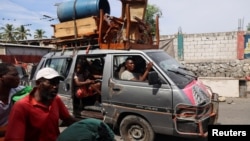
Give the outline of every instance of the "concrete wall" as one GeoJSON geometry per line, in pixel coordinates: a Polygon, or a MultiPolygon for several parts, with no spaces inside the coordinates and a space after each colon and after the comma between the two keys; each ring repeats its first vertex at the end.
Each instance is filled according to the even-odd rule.
{"type": "Polygon", "coordinates": [[[241,97],[240,94],[241,93],[239,87],[240,89],[239,81],[238,79],[222,77],[200,77],[199,79],[206,85],[210,86],[214,92],[219,94],[219,96],[230,97],[241,97]]]}
{"type": "Polygon", "coordinates": [[[237,33],[235,32],[230,32],[228,33],[214,33],[196,34],[184,35],[184,47],[185,45],[184,52],[184,60],[188,61],[189,60],[198,60],[196,59],[203,60],[208,60],[212,59],[215,60],[232,59],[236,59],[237,57],[237,33]]]}
{"type": "Polygon", "coordinates": [[[26,45],[18,44],[6,43],[0,42],[0,55],[33,55],[42,56],[44,55],[53,49],[54,49],[54,47],[46,46],[42,46],[26,45]]]}
{"type": "MultiPolygon", "coordinates": [[[[240,31],[233,31],[231,32],[205,33],[197,34],[184,34],[179,33],[174,35],[167,35],[161,36],[161,41],[172,40],[172,47],[174,51],[172,56],[178,60],[188,68],[197,74],[199,78],[201,78],[204,83],[211,87],[216,92],[221,96],[230,97],[242,97],[244,94],[243,90],[250,91],[250,82],[245,82],[244,79],[245,76],[250,75],[250,65],[249,61],[250,55],[250,33],[246,34],[248,32],[240,31]],[[177,40],[180,38],[180,34],[182,35],[182,40],[177,40]],[[240,83],[242,81],[245,83],[240,83]]],[[[163,46],[164,43],[160,43],[160,47],[163,46]]]]}
{"type": "MultiPolygon", "coordinates": [[[[237,59],[237,32],[220,32],[218,33],[212,33],[192,34],[183,34],[183,47],[184,61],[195,61],[200,60],[198,61],[205,60],[218,60],[237,59]]],[[[178,42],[177,35],[171,35],[169,36],[161,36],[161,40],[172,39],[174,39],[173,43],[174,41],[175,56],[179,56],[177,55],[178,49],[178,42]]]]}

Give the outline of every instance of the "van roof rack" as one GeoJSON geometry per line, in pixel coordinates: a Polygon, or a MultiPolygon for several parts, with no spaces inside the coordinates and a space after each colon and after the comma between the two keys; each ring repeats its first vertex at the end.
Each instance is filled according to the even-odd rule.
{"type": "Polygon", "coordinates": [[[65,45],[74,47],[83,48],[80,46],[88,45],[89,41],[92,44],[98,44],[99,49],[116,49],[120,50],[137,49],[159,49],[159,35],[158,16],[156,16],[156,27],[155,36],[151,33],[150,26],[144,21],[145,17],[146,10],[147,4],[147,0],[120,0],[122,4],[122,13],[120,18],[115,17],[103,12],[105,11],[100,8],[99,15],[76,19],[59,23],[51,26],[54,28],[54,36],[55,38],[54,42],[58,48],[63,48],[65,45]],[[154,36],[156,40],[154,42],[154,36]]]}

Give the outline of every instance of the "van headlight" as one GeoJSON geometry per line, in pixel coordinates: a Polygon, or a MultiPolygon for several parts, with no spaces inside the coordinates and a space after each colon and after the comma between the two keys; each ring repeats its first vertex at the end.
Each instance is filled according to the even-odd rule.
{"type": "Polygon", "coordinates": [[[205,104],[209,102],[210,102],[210,98],[208,94],[203,90],[199,87],[198,86],[194,86],[192,89],[192,93],[195,100],[195,105],[200,106],[205,104]]]}

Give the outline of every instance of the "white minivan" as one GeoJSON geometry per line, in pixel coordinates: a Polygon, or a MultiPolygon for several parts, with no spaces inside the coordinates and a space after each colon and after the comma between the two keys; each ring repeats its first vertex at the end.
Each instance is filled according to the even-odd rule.
{"type": "MultiPolygon", "coordinates": [[[[84,118],[92,117],[102,119],[115,130],[118,130],[122,138],[126,141],[130,140],[143,141],[153,141],[156,134],[160,134],[187,137],[206,137],[208,132],[208,124],[216,124],[218,116],[218,94],[214,93],[206,86],[191,72],[164,51],[159,49],[141,50],[128,50],[94,49],[88,51],[79,49],[75,50],[53,51],[45,55],[37,66],[34,75],[40,69],[46,67],[52,67],[66,78],[59,85],[59,94],[62,99],[74,116],[84,118]],[[96,64],[95,68],[99,68],[102,77],[101,84],[101,91],[100,104],[95,106],[95,95],[83,98],[76,97],[76,88],[73,80],[76,64],[82,59],[86,59],[92,64],[96,64]],[[135,71],[139,72],[144,70],[148,62],[153,62],[153,67],[149,73],[146,81],[140,81],[122,80],[119,76],[124,69],[124,60],[129,57],[133,59],[136,67],[135,71]]],[[[35,79],[31,78],[32,84],[35,85],[35,79]]]]}

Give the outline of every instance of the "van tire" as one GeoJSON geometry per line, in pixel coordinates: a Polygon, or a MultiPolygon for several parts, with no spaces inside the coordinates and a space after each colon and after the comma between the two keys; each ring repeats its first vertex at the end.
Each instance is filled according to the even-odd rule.
{"type": "Polygon", "coordinates": [[[138,116],[130,115],[126,117],[125,117],[122,121],[120,125],[120,131],[121,137],[122,137],[124,141],[154,141],[155,134],[153,130],[152,129],[151,125],[144,119],[138,116]]]}

